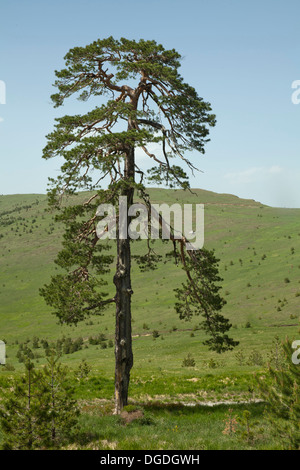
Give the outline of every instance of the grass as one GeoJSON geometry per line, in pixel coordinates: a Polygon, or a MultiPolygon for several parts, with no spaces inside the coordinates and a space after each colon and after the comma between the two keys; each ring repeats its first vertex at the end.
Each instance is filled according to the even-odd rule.
{"type": "Polygon", "coordinates": [[[232,414],[237,420],[242,419],[245,409],[251,412],[251,430],[254,434],[254,438],[248,441],[246,437],[241,436],[245,431],[245,424],[239,423],[232,434],[225,434],[226,423],[230,413],[227,406],[221,405],[212,408],[201,406],[192,407],[156,402],[139,407],[143,416],[129,423],[120,417],[112,414],[111,405],[100,403],[95,400],[82,400],[80,404],[81,410],[78,426],[69,445],[64,448],[70,450],[206,450],[269,450],[281,448],[281,443],[273,436],[271,427],[264,414],[265,404],[231,405],[232,414]]]}
{"type": "Polygon", "coordinates": [[[212,408],[200,406],[190,407],[179,405],[155,403],[142,407],[143,417],[135,420],[128,424],[121,418],[110,414],[106,406],[87,402],[82,405],[83,411],[80,421],[80,429],[69,449],[141,450],[226,450],[233,449],[238,450],[269,449],[280,448],[280,445],[272,435],[270,426],[264,415],[264,404],[237,405],[231,406],[232,414],[237,420],[242,419],[245,409],[251,412],[251,423],[255,436],[253,440],[249,440],[241,435],[245,432],[245,424],[239,423],[230,435],[224,433],[229,416],[228,407],[223,405],[212,408]]]}
{"type": "MultiPolygon", "coordinates": [[[[164,373],[183,374],[182,363],[188,352],[195,358],[196,365],[190,375],[194,375],[207,368],[207,364],[212,358],[219,364],[218,371],[228,373],[237,366],[236,352],[241,350],[247,358],[253,350],[259,350],[266,360],[275,336],[297,338],[299,331],[299,292],[300,240],[298,225],[299,210],[271,208],[250,200],[242,200],[232,195],[220,195],[206,191],[195,190],[196,195],[179,191],[152,189],[150,193],[154,203],[167,202],[205,203],[205,247],[215,249],[220,260],[220,272],[223,278],[223,294],[227,302],[224,312],[234,326],[230,333],[241,343],[236,350],[217,357],[203,346],[204,335],[198,328],[200,318],[196,317],[190,322],[179,321],[174,310],[174,288],[184,280],[184,272],[170,261],[162,263],[155,272],[140,273],[137,266],[133,264],[133,343],[135,363],[133,373],[150,375],[164,373]],[[152,334],[155,329],[161,335],[154,340],[152,334]],[[148,329],[143,329],[146,322],[148,329]]],[[[37,336],[51,341],[61,337],[84,338],[84,349],[73,354],[64,356],[64,362],[75,368],[84,357],[95,368],[109,377],[113,374],[114,362],[113,350],[88,345],[88,337],[103,332],[109,340],[114,338],[114,308],[109,308],[104,315],[88,318],[76,327],[59,326],[38,292],[56,271],[54,260],[60,246],[63,228],[53,221],[54,214],[45,211],[47,198],[42,195],[17,195],[13,196],[0,196],[0,298],[1,338],[7,342],[8,361],[18,370],[22,368],[16,357],[19,343],[37,336]]],[[[142,242],[134,244],[136,252],[142,252],[144,246],[142,242]]],[[[112,272],[107,278],[113,294],[112,272]]],[[[159,249],[163,252],[170,249],[164,245],[159,249]]],[[[252,371],[251,365],[243,368],[252,371]]]]}
{"type": "MultiPolygon", "coordinates": [[[[184,279],[184,274],[180,267],[165,259],[156,271],[143,273],[133,263],[133,342],[134,360],[130,388],[130,397],[133,402],[142,404],[153,417],[156,424],[150,427],[154,437],[147,441],[147,426],[136,423],[126,426],[126,434],[113,416],[105,415],[102,421],[88,411],[82,415],[80,426],[82,434],[93,428],[98,444],[105,440],[116,442],[117,448],[141,448],[147,444],[153,448],[194,448],[227,448],[244,445],[238,440],[221,434],[228,407],[218,407],[212,410],[200,407],[173,409],[174,403],[199,403],[209,400],[247,400],[255,395],[254,372],[263,373],[272,352],[274,337],[299,339],[300,251],[299,209],[284,209],[268,207],[252,200],[243,200],[234,196],[195,190],[193,195],[182,191],[151,189],[150,193],[153,203],[205,203],[205,248],[214,249],[220,261],[223,293],[227,303],[222,312],[234,324],[230,334],[241,343],[235,350],[219,356],[203,347],[204,335],[199,328],[200,317],[194,317],[191,322],[180,321],[174,310],[174,290],[184,279]],[[263,365],[248,363],[254,351],[262,355],[263,365]],[[182,367],[183,362],[189,353],[194,360],[194,367],[182,367]],[[240,364],[237,353],[243,354],[245,360],[240,364]],[[177,425],[181,432],[166,431],[177,425]],[[159,336],[154,339],[152,331],[157,331],[159,336]],[[165,407],[153,406],[158,401],[165,407]]],[[[57,271],[54,260],[61,246],[63,228],[54,222],[54,214],[45,211],[47,198],[43,195],[0,196],[0,336],[7,344],[8,363],[15,371],[6,371],[0,368],[0,381],[23,371],[23,364],[18,361],[17,355],[19,344],[28,341],[31,346],[34,335],[52,342],[62,337],[83,338],[82,350],[62,356],[62,362],[74,370],[84,358],[92,368],[89,380],[77,386],[76,397],[80,400],[106,400],[109,404],[113,397],[114,369],[114,348],[89,344],[88,337],[103,333],[109,341],[114,339],[114,311],[111,307],[102,315],[88,318],[76,327],[61,326],[39,295],[39,290],[57,271]]],[[[276,445],[271,438],[263,435],[256,445],[268,448],[276,445]]],[[[33,351],[40,356],[36,361],[38,367],[45,363],[44,350],[40,348],[33,351]]],[[[109,294],[113,293],[113,268],[107,277],[109,294]]],[[[144,242],[133,244],[133,253],[143,253],[144,242]]],[[[158,242],[157,248],[163,255],[172,248],[158,242]]],[[[256,413],[262,408],[251,403],[251,409],[256,413]]],[[[93,437],[86,445],[94,445],[93,437]]],[[[237,410],[244,409],[239,404],[237,410]]]]}

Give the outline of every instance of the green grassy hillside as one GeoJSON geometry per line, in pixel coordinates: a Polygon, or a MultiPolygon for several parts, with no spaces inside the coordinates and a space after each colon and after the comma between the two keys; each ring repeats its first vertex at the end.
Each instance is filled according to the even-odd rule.
{"type": "MultiPolygon", "coordinates": [[[[176,393],[195,393],[198,378],[208,373],[220,378],[221,383],[214,382],[214,392],[225,387],[222,380],[231,374],[227,387],[234,386],[236,375],[246,375],[260,366],[248,360],[253,351],[258,352],[267,360],[275,336],[299,339],[300,257],[300,228],[299,223],[300,209],[282,209],[268,207],[252,200],[244,200],[231,195],[214,193],[196,189],[191,193],[182,191],[151,189],[152,202],[179,203],[205,203],[205,248],[214,248],[220,261],[220,273],[223,278],[223,294],[227,302],[223,312],[234,324],[230,334],[241,343],[236,350],[220,356],[208,351],[202,344],[205,335],[198,329],[200,318],[196,317],[189,323],[179,320],[173,308],[174,300],[174,290],[184,278],[184,272],[171,261],[163,262],[157,271],[141,273],[135,264],[133,268],[133,306],[134,364],[132,386],[132,394],[140,395],[154,391],[159,395],[172,392],[172,378],[177,377],[176,393]],[[181,363],[188,353],[192,354],[196,363],[195,367],[183,368],[181,363]],[[244,363],[238,365],[236,353],[241,351],[245,357],[244,363]],[[160,334],[155,340],[152,334],[154,329],[160,334]]],[[[90,317],[76,327],[60,326],[38,291],[50,278],[57,268],[53,262],[60,247],[63,230],[54,220],[54,214],[45,211],[47,206],[46,195],[13,195],[0,197],[0,338],[7,342],[8,362],[18,370],[23,367],[16,356],[20,343],[31,339],[35,336],[53,341],[64,336],[75,339],[81,336],[84,341],[82,349],[74,353],[63,355],[63,361],[75,367],[83,357],[108,380],[107,395],[111,394],[114,369],[114,351],[107,341],[114,338],[114,312],[112,307],[102,316],[90,317]],[[89,344],[88,338],[103,332],[107,339],[106,348],[89,344]]],[[[137,243],[134,249],[141,253],[143,247],[142,243],[137,243]]],[[[165,252],[170,249],[158,242],[158,248],[165,252]]],[[[40,347],[38,361],[43,364],[43,352],[40,347]]],[[[113,293],[112,272],[107,278],[113,293]]],[[[247,389],[247,382],[241,379],[242,388],[247,389]]]]}

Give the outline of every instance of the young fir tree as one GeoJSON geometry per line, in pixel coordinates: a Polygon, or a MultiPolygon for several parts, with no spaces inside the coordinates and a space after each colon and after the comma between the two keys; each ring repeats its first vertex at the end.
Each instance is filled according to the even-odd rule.
{"type": "MultiPolygon", "coordinates": [[[[131,266],[132,258],[128,230],[132,217],[121,218],[118,201],[130,208],[136,194],[148,207],[151,203],[144,185],[147,176],[134,157],[137,148],[154,163],[147,181],[187,189],[189,185],[186,169],[194,171],[195,167],[186,156],[186,152],[197,151],[204,154],[204,144],[208,141],[209,127],[215,125],[215,118],[208,103],[201,98],[193,87],[184,82],[178,71],[181,57],[174,49],[166,50],[154,41],[115,40],[111,37],[93,43],[85,47],[74,47],[65,56],[65,68],[56,72],[57,93],[51,97],[56,107],[63,105],[66,99],[74,95],[85,101],[91,99],[96,106],[85,114],[67,115],[57,119],[54,131],[47,136],[48,142],[44,150],[44,158],[63,157],[61,173],[53,183],[49,196],[50,204],[60,210],[59,220],[66,224],[63,248],[55,262],[67,272],[53,277],[50,284],[40,290],[48,304],[53,307],[58,318],[65,323],[76,323],[89,314],[101,314],[107,305],[114,303],[116,311],[115,342],[115,401],[117,414],[127,404],[130,373],[133,363],[131,331],[131,266]],[[109,299],[104,289],[103,274],[107,273],[114,258],[105,251],[109,247],[99,241],[115,230],[116,244],[115,296],[109,299]],[[101,235],[97,234],[97,207],[105,202],[116,206],[117,223],[115,228],[109,223],[101,235]],[[62,207],[60,203],[63,195],[71,195],[82,189],[93,191],[81,204],[71,199],[62,207]],[[151,146],[153,142],[161,150],[154,153],[151,146]],[[103,179],[109,180],[108,188],[103,190],[103,179]]],[[[236,345],[226,334],[231,325],[219,314],[222,302],[214,285],[216,261],[212,253],[206,251],[196,254],[186,249],[187,241],[184,237],[175,240],[171,238],[174,244],[178,244],[180,256],[193,288],[189,295],[194,306],[185,312],[189,318],[193,310],[204,315],[204,329],[212,335],[210,346],[220,352],[236,345]],[[203,281],[199,284],[197,278],[200,271],[203,281]],[[204,279],[206,272],[209,277],[207,286],[204,279]],[[205,298],[200,309],[197,302],[205,298]],[[205,265],[211,263],[211,270],[205,265]]],[[[148,243],[148,252],[138,260],[141,269],[155,268],[159,258],[148,243]]],[[[178,291],[179,302],[186,303],[187,295],[178,291]]],[[[177,307],[183,317],[184,307],[177,307]]],[[[159,217],[160,225],[164,221],[159,217]]]]}
{"type": "Polygon", "coordinates": [[[52,354],[47,360],[47,364],[43,369],[40,386],[42,392],[41,397],[42,398],[41,409],[42,418],[44,423],[43,442],[46,448],[56,449],[61,447],[70,437],[76,426],[79,413],[76,402],[73,398],[74,391],[69,382],[68,377],[68,369],[59,363],[59,357],[52,354]]]}
{"type": "Polygon", "coordinates": [[[284,346],[278,335],[276,335],[273,340],[272,344],[272,348],[269,354],[268,353],[268,358],[267,363],[271,366],[273,370],[278,371],[284,369],[288,366],[288,363],[286,355],[284,348],[284,346]]]}
{"type": "Polygon", "coordinates": [[[73,396],[73,391],[68,382],[68,370],[60,364],[57,356],[51,355],[43,369],[36,371],[32,362],[27,359],[25,363],[25,373],[23,377],[15,379],[10,389],[4,391],[4,396],[0,406],[0,421],[4,436],[3,449],[12,450],[58,449],[67,441],[76,425],[79,412],[73,396]]]}
{"type": "Polygon", "coordinates": [[[5,390],[3,398],[0,408],[0,420],[4,437],[3,450],[32,450],[40,447],[40,443],[44,430],[41,414],[40,402],[41,394],[39,386],[41,379],[41,374],[35,371],[33,363],[27,359],[25,365],[25,375],[20,379],[14,379],[12,386],[9,390],[5,390]]]}
{"type": "Polygon", "coordinates": [[[262,396],[268,404],[267,413],[273,430],[285,449],[300,450],[300,369],[299,364],[294,364],[292,360],[294,352],[291,341],[287,339],[283,345],[286,361],[279,366],[273,366],[269,365],[269,377],[258,377],[257,379],[260,391],[262,396]]]}

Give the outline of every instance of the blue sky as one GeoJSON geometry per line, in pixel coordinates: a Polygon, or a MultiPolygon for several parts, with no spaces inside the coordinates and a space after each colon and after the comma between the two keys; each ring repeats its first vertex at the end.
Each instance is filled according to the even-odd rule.
{"type": "Polygon", "coordinates": [[[300,78],[300,0],[184,0],[153,0],[149,2],[134,0],[59,0],[0,0],[0,194],[29,193],[45,193],[48,176],[54,177],[59,171],[59,160],[46,161],[41,158],[42,150],[46,142],[45,135],[51,131],[55,116],[82,112],[84,104],[67,104],[62,108],[54,110],[49,98],[53,92],[54,70],[63,67],[63,57],[69,49],[75,46],[84,46],[99,38],[110,36],[137,39],[154,39],[168,48],[175,48],[183,56],[181,73],[185,80],[196,88],[200,96],[211,103],[217,118],[217,125],[211,132],[211,142],[207,145],[205,156],[192,156],[202,172],[191,179],[191,186],[257,200],[273,206],[300,207],[300,131],[300,105],[292,104],[292,83],[300,78]],[[1,82],[6,83],[6,104],[1,97],[1,82]]]}

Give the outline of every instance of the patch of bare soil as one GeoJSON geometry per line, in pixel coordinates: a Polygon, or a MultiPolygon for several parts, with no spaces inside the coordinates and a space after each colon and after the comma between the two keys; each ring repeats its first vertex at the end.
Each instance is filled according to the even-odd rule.
{"type": "Polygon", "coordinates": [[[129,412],[127,411],[122,411],[120,415],[124,423],[124,424],[128,424],[137,419],[139,419],[143,417],[144,415],[142,411],[140,410],[137,410],[129,412]]]}

